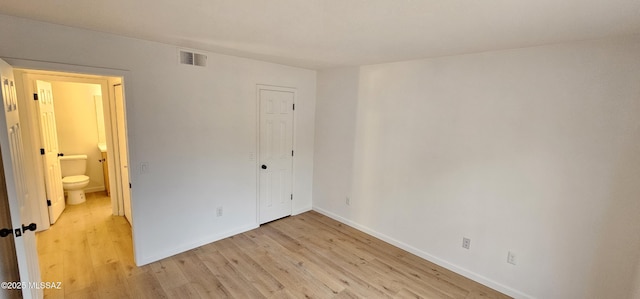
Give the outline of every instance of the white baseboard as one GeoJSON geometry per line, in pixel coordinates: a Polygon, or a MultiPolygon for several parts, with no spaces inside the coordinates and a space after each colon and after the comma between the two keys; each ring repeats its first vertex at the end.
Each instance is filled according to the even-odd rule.
{"type": "Polygon", "coordinates": [[[85,189],[85,193],[90,193],[95,192],[106,191],[105,186],[98,186],[94,187],[88,188],[85,189]]]}
{"type": "Polygon", "coordinates": [[[509,296],[519,299],[536,299],[531,296],[496,282],[483,276],[456,265],[402,242],[355,222],[314,205],[313,210],[342,223],[346,224],[368,234],[409,252],[449,270],[489,287],[501,292],[509,296]]]}
{"type": "MultiPolygon", "coordinates": [[[[139,258],[136,258],[136,265],[141,266],[166,258],[204,245],[229,237],[254,229],[258,228],[260,226],[257,224],[253,224],[235,229],[219,234],[212,235],[204,238],[199,241],[176,247],[158,254],[153,255],[139,258]]],[[[306,212],[311,211],[313,207],[309,206],[304,208],[292,211],[292,215],[297,215],[306,212]]]]}
{"type": "Polygon", "coordinates": [[[309,206],[307,207],[306,207],[292,211],[292,216],[295,215],[301,214],[312,210],[312,208],[313,207],[309,206]]]}
{"type": "Polygon", "coordinates": [[[200,240],[196,242],[191,243],[175,247],[169,250],[149,256],[138,258],[137,257],[135,262],[137,266],[141,266],[167,258],[174,255],[179,254],[192,249],[229,237],[254,229],[260,227],[254,224],[249,226],[241,227],[218,234],[211,235],[200,240]]]}

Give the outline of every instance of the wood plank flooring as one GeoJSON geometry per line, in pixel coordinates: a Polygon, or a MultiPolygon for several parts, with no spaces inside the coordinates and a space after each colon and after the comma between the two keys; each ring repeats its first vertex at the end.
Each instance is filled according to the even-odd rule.
{"type": "Polygon", "coordinates": [[[50,230],[38,233],[37,240],[43,281],[62,281],[62,290],[45,290],[45,298],[467,298],[510,298],[497,292],[352,228],[315,212],[309,212],[266,224],[257,229],[241,234],[138,268],[133,262],[130,226],[123,217],[112,216],[109,198],[100,193],[88,194],[87,203],[75,206],[68,206],[58,222],[50,230]]]}

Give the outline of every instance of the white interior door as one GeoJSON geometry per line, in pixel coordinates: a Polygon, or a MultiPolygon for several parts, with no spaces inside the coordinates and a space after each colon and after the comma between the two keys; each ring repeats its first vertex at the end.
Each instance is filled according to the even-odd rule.
{"type": "Polygon", "coordinates": [[[128,155],[125,120],[126,120],[125,114],[123,92],[123,87],[120,83],[114,86],[114,90],[116,111],[116,126],[118,138],[117,142],[119,149],[121,182],[124,214],[126,219],[132,224],[131,205],[131,200],[129,184],[130,182],[129,176],[128,155]]]}
{"type": "MultiPolygon", "coordinates": [[[[40,276],[35,238],[35,232],[22,227],[31,223],[30,214],[27,209],[29,197],[29,191],[26,184],[24,152],[22,142],[22,129],[20,125],[13,70],[5,61],[0,60],[0,79],[2,86],[1,94],[4,112],[0,114],[0,149],[2,157],[9,205],[11,218],[14,231],[16,254],[21,281],[28,282],[40,282],[40,276]]],[[[42,290],[26,288],[22,293],[24,298],[42,298],[42,290]]]]}
{"type": "Polygon", "coordinates": [[[45,183],[49,209],[50,224],[54,224],[65,209],[65,202],[59,157],[59,152],[55,116],[54,105],[51,84],[48,82],[36,80],[36,88],[38,96],[38,114],[40,118],[41,142],[42,147],[41,152],[43,159],[45,183]]]}
{"type": "Polygon", "coordinates": [[[292,175],[293,153],[293,113],[294,93],[285,91],[263,89],[259,89],[259,104],[260,108],[259,121],[259,216],[260,224],[291,215],[292,209],[292,175]]]}
{"type": "MultiPolygon", "coordinates": [[[[11,216],[9,206],[7,193],[5,185],[5,181],[4,172],[0,171],[0,229],[3,231],[0,231],[0,282],[20,281],[20,277],[16,255],[14,238],[12,234],[4,235],[8,232],[12,232],[11,216]]],[[[20,298],[20,291],[16,290],[12,291],[3,291],[0,292],[5,292],[5,295],[0,294],[0,298],[20,298]]],[[[0,169],[2,169],[2,161],[0,158],[0,169]]]]}

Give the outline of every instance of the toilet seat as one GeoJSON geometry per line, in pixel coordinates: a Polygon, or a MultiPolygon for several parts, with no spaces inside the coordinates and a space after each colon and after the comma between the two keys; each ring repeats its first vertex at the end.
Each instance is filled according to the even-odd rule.
{"type": "Polygon", "coordinates": [[[73,175],[75,176],[71,176],[63,177],[62,180],[63,187],[65,191],[73,190],[77,190],[85,188],[89,183],[91,178],[85,175],[73,175]]]}
{"type": "Polygon", "coordinates": [[[74,184],[87,182],[91,179],[88,176],[84,175],[76,175],[72,176],[62,177],[62,183],[65,184],[74,184]]]}

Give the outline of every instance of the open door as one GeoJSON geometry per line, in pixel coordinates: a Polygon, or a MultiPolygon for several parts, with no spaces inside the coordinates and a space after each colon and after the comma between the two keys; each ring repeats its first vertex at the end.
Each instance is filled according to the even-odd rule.
{"type": "Polygon", "coordinates": [[[40,119],[41,139],[41,154],[43,158],[45,184],[48,201],[50,223],[54,224],[65,209],[65,202],[59,157],[62,155],[59,151],[53,98],[51,84],[48,82],[38,80],[36,81],[38,115],[40,119]]]}
{"type": "MultiPolygon", "coordinates": [[[[30,194],[26,184],[24,151],[22,141],[22,129],[20,124],[15,84],[12,67],[4,61],[0,59],[0,81],[2,85],[1,100],[4,112],[0,114],[0,150],[3,163],[2,171],[4,172],[8,200],[12,224],[12,232],[14,239],[19,272],[21,282],[40,282],[37,251],[34,232],[36,224],[30,225],[31,221],[27,208],[30,194]]],[[[35,288],[22,290],[23,298],[42,298],[42,291],[35,288]]]]}
{"type": "MultiPolygon", "coordinates": [[[[12,226],[7,193],[4,174],[1,170],[0,172],[0,282],[5,282],[20,281],[20,278],[16,255],[14,237],[12,231],[12,226]]],[[[21,298],[21,290],[2,290],[6,293],[0,298],[21,298]]],[[[0,169],[2,169],[2,160],[0,156],[0,169]]]]}

